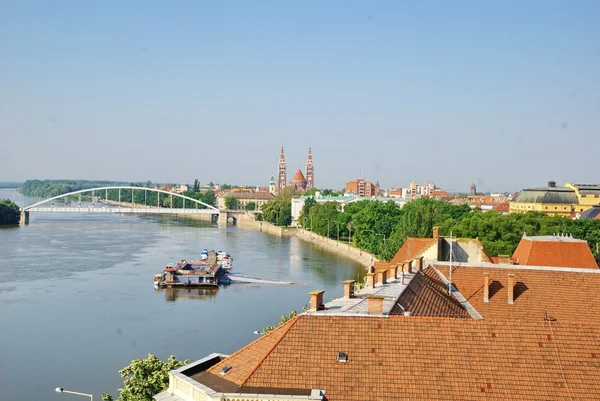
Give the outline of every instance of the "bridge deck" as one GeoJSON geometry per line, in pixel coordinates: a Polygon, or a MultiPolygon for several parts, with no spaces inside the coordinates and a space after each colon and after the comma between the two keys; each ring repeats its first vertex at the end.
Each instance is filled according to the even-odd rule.
{"type": "Polygon", "coordinates": [[[68,207],[58,207],[36,207],[26,210],[30,212],[65,212],[88,213],[120,213],[143,214],[219,214],[218,210],[209,209],[181,208],[164,208],[149,207],[145,208],[119,207],[68,207]]]}

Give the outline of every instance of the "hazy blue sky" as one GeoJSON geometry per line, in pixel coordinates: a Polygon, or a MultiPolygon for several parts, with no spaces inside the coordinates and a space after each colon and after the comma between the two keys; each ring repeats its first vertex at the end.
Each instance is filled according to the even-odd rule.
{"type": "Polygon", "coordinates": [[[110,179],[131,181],[188,182],[193,180],[266,185],[276,170],[281,145],[285,146],[289,180],[304,165],[308,147],[312,145],[317,187],[340,187],[361,174],[383,186],[406,186],[409,180],[432,181],[442,188],[467,191],[474,181],[480,190],[510,190],[543,185],[549,180],[594,183],[600,182],[600,1],[296,1],[53,1],[0,0],[0,181],[52,178],[110,179]]]}

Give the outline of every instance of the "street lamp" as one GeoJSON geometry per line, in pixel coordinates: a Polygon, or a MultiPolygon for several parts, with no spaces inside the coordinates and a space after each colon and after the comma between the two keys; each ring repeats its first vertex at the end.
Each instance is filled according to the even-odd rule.
{"type": "Polygon", "coordinates": [[[66,390],[65,389],[61,387],[57,387],[55,390],[56,392],[61,393],[65,393],[78,395],[90,397],[90,400],[93,401],[93,394],[89,394],[77,392],[66,390]]]}

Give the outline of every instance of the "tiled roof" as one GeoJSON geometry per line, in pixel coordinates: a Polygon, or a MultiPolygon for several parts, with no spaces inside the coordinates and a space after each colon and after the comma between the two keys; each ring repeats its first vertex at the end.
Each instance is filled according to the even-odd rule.
{"type": "Polygon", "coordinates": [[[503,203],[496,204],[493,208],[494,211],[502,212],[506,212],[509,211],[509,202],[501,202],[503,203]]]}
{"type": "Polygon", "coordinates": [[[513,259],[521,265],[546,266],[569,267],[592,268],[599,268],[586,241],[573,239],[568,237],[557,237],[547,236],[545,237],[523,237],[513,255],[513,259]]]}
{"type": "Polygon", "coordinates": [[[301,170],[299,169],[298,169],[294,176],[292,180],[292,182],[297,181],[304,181],[305,179],[305,178],[301,170]]]}
{"type": "Polygon", "coordinates": [[[208,373],[218,375],[222,368],[226,366],[232,366],[232,370],[228,371],[226,379],[240,386],[243,385],[258,366],[262,363],[264,359],[277,345],[290,329],[297,321],[298,316],[278,327],[262,337],[246,346],[219,363],[208,369],[208,373]]]}
{"type": "Polygon", "coordinates": [[[472,318],[469,314],[461,305],[457,300],[448,296],[448,288],[440,279],[435,271],[431,268],[426,268],[422,274],[416,274],[406,289],[402,293],[390,314],[404,314],[405,310],[411,312],[413,316],[438,316],[462,318],[472,318]]]}
{"type": "Polygon", "coordinates": [[[524,322],[442,318],[391,316],[386,318],[301,315],[211,368],[217,372],[226,365],[232,367],[222,378],[252,387],[303,389],[324,389],[328,401],[402,400],[600,400],[600,327],[596,319],[584,324],[569,324],[559,319],[555,321],[536,320],[524,322]],[[337,362],[338,352],[347,352],[347,362],[337,362]]]}
{"type": "MultiPolygon", "coordinates": [[[[548,315],[562,322],[577,323],[600,322],[600,270],[559,268],[548,267],[542,270],[510,265],[491,265],[474,267],[453,266],[452,281],[455,287],[486,320],[504,321],[525,320],[538,321],[548,315]],[[508,274],[514,274],[514,304],[508,304],[508,274]],[[488,304],[483,302],[484,272],[489,272],[490,287],[488,304]]],[[[448,263],[437,263],[436,268],[448,278],[448,263]]]]}
{"type": "Polygon", "coordinates": [[[437,239],[433,238],[407,238],[405,242],[399,250],[391,261],[390,264],[402,263],[409,260],[412,260],[420,256],[428,249],[433,246],[437,246],[437,239]]]}

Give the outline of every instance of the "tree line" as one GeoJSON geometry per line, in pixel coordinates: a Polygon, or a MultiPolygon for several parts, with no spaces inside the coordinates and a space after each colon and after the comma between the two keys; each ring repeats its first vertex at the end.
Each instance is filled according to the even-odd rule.
{"type": "MultiPolygon", "coordinates": [[[[21,188],[21,193],[27,196],[47,198],[71,192],[99,187],[114,186],[126,186],[151,188],[155,185],[150,181],[129,183],[117,181],[60,180],[27,180],[21,188]]],[[[144,205],[179,208],[183,207],[184,202],[182,198],[152,191],[125,189],[110,189],[94,193],[95,197],[112,201],[140,204],[144,205]]],[[[216,198],[213,190],[201,190],[197,179],[191,189],[182,194],[213,206],[216,206],[216,198]]],[[[66,204],[80,199],[94,202],[98,199],[92,199],[92,193],[86,193],[81,196],[77,194],[70,199],[65,200],[66,204]]],[[[197,206],[187,199],[185,206],[189,208],[197,206]]],[[[206,207],[198,204],[198,209],[206,207]]]]}
{"type": "Polygon", "coordinates": [[[470,238],[479,238],[491,255],[512,255],[523,235],[550,235],[558,233],[571,234],[576,238],[587,240],[596,259],[600,259],[597,245],[600,241],[600,220],[574,220],[557,216],[548,216],[538,212],[504,215],[492,211],[486,212],[470,209],[468,205],[455,205],[429,198],[422,198],[409,202],[402,208],[392,201],[385,202],[365,200],[347,204],[342,209],[340,203],[333,201],[318,203],[312,197],[305,201],[299,220],[302,227],[323,236],[348,242],[387,261],[391,260],[408,237],[431,238],[434,226],[439,226],[441,235],[470,238]]]}

